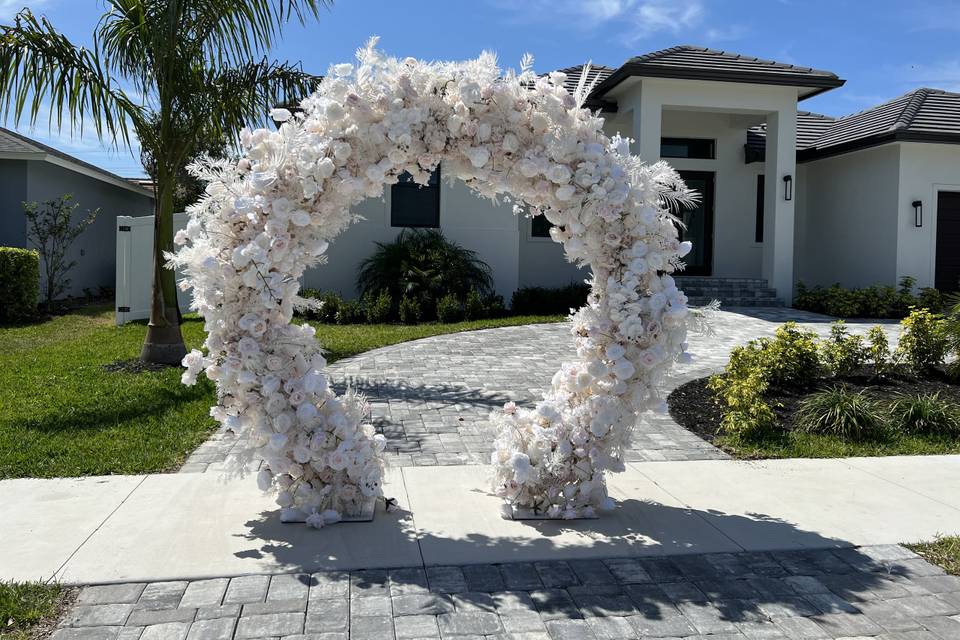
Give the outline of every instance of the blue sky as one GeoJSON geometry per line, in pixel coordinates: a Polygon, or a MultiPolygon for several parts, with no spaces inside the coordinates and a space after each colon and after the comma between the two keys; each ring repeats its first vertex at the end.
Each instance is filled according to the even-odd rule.
{"type": "MultiPolygon", "coordinates": [[[[392,54],[427,59],[461,59],[474,56],[484,49],[496,51],[503,67],[516,66],[524,52],[534,53],[537,70],[542,72],[587,61],[616,67],[631,56],[679,44],[696,44],[833,71],[848,81],[846,86],[800,104],[802,108],[838,116],[858,111],[922,85],[960,92],[960,2],[953,0],[630,0],[337,0],[316,24],[287,27],[272,57],[302,62],[305,69],[322,74],[330,63],[351,60],[356,49],[371,35],[381,36],[381,48],[392,54]]],[[[143,175],[137,154],[110,152],[94,138],[47,131],[45,120],[34,129],[19,127],[22,132],[123,176],[143,175]]],[[[90,35],[102,10],[101,0],[33,0],[25,3],[36,13],[45,13],[62,32],[79,44],[90,44],[90,35]]],[[[25,4],[24,0],[0,0],[0,18],[6,21],[25,4]]]]}

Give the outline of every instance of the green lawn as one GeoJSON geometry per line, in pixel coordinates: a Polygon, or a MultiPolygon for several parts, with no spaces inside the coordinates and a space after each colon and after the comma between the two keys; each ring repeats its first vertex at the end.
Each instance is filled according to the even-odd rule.
{"type": "Polygon", "coordinates": [[[907,455],[935,455],[960,453],[960,439],[948,436],[893,434],[882,439],[861,441],[845,440],[836,436],[811,434],[799,432],[753,437],[748,439],[722,435],[713,440],[715,444],[737,458],[748,459],[779,458],[829,458],[907,455]]]}
{"type": "Polygon", "coordinates": [[[29,640],[46,636],[71,595],[71,590],[58,584],[0,582],[0,640],[29,640]]]}
{"type": "Polygon", "coordinates": [[[931,542],[905,545],[928,561],[941,567],[950,574],[960,575],[960,536],[942,536],[931,542]]]}
{"type": "MultiPolygon", "coordinates": [[[[179,383],[180,369],[172,368],[155,372],[133,373],[104,371],[103,365],[137,357],[146,330],[143,322],[114,327],[112,310],[102,307],[83,310],[35,325],[0,328],[0,478],[73,476],[154,472],[175,469],[216,428],[207,411],[214,400],[213,386],[204,379],[192,388],[179,383]]],[[[528,316],[450,324],[398,325],[314,325],[330,361],[403,341],[464,330],[562,320],[562,316],[528,316]]],[[[184,333],[188,347],[198,347],[203,341],[202,321],[192,317],[185,322],[184,333]]]]}

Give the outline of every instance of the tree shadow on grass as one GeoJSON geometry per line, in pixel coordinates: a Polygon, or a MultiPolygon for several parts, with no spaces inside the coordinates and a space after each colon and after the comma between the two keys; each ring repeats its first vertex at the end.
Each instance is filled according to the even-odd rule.
{"type": "MultiPolygon", "coordinates": [[[[374,525],[339,525],[319,531],[279,523],[276,512],[266,512],[246,524],[251,548],[235,555],[271,559],[293,571],[302,572],[305,583],[326,585],[331,581],[352,581],[355,597],[358,591],[423,595],[420,614],[453,612],[451,593],[474,609],[504,612],[503,602],[538,611],[545,618],[626,617],[640,637],[683,637],[706,633],[738,635],[744,626],[759,625],[773,634],[776,622],[791,618],[790,624],[842,636],[883,633],[865,613],[879,598],[909,597],[918,592],[912,579],[941,572],[900,547],[853,548],[849,543],[800,528],[788,522],[760,514],[747,516],[684,508],[631,499],[622,502],[617,514],[597,520],[565,522],[543,521],[523,523],[540,535],[512,534],[497,536],[475,533],[458,539],[440,538],[415,526],[412,513],[378,514],[381,530],[391,530],[381,543],[395,545],[397,562],[379,565],[359,564],[353,550],[340,547],[345,539],[368,545],[372,539],[355,535],[374,525]],[[426,561],[401,569],[391,569],[408,556],[412,544],[426,561]],[[745,550],[719,531],[739,531],[738,539],[754,540],[758,550],[745,550]],[[456,564],[434,565],[430,558],[460,558],[456,564]],[[556,538],[573,533],[581,537],[578,545],[556,538]],[[704,526],[713,531],[717,538],[704,534],[704,526]],[[348,535],[337,527],[351,527],[348,535]]],[[[960,613],[960,603],[939,602],[945,614],[960,613]]]]}

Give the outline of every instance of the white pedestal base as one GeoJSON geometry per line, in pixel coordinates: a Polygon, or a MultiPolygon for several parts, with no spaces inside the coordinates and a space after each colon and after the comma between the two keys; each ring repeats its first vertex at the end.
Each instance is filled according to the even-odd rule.
{"type": "MultiPolygon", "coordinates": [[[[374,520],[376,508],[376,498],[369,498],[363,505],[359,514],[353,515],[342,514],[340,519],[336,524],[350,522],[370,522],[374,520]]],[[[280,521],[283,523],[302,523],[306,522],[308,514],[301,510],[293,508],[283,508],[280,513],[280,521]]]]}

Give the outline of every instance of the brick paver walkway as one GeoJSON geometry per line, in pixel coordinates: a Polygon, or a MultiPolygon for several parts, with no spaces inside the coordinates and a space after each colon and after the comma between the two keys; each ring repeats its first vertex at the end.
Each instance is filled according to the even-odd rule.
{"type": "Polygon", "coordinates": [[[307,574],[257,575],[189,581],[86,586],[52,640],[252,640],[260,638],[295,640],[489,639],[558,640],[681,638],[692,640],[813,639],[954,640],[960,637],[960,582],[899,545],[799,552],[724,554],[437,567],[307,574]]]}
{"type": "MultiPolygon", "coordinates": [[[[487,463],[494,434],[487,419],[491,410],[510,400],[525,404],[537,400],[562,362],[575,356],[568,323],[508,327],[437,336],[378,349],[336,362],[328,368],[335,385],[342,387],[347,381],[367,394],[373,405],[373,421],[388,438],[387,459],[394,466],[449,465],[487,463]]],[[[771,335],[779,324],[793,319],[825,336],[832,318],[785,308],[746,308],[718,312],[714,318],[712,335],[691,335],[689,340],[695,359],[691,365],[674,367],[665,383],[668,391],[688,381],[722,370],[733,347],[762,335],[771,335]]],[[[726,458],[726,454],[679,426],[670,416],[647,414],[635,428],[633,444],[626,458],[630,461],[690,460],[726,458]]],[[[221,469],[236,442],[230,434],[219,434],[196,450],[181,471],[192,472],[221,469]]],[[[873,324],[849,322],[850,330],[863,333],[873,324]]],[[[898,325],[887,323],[891,339],[896,337],[898,325]]]]}

